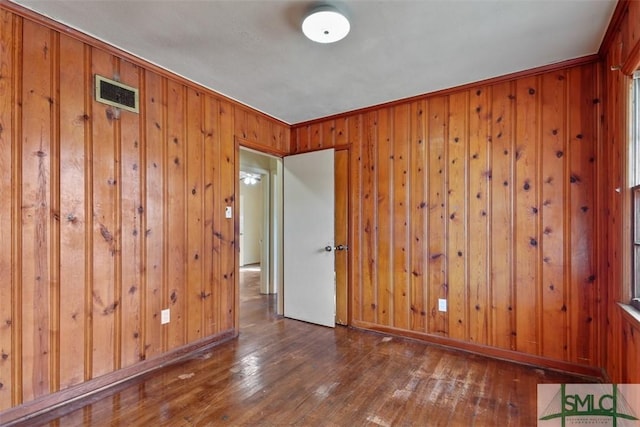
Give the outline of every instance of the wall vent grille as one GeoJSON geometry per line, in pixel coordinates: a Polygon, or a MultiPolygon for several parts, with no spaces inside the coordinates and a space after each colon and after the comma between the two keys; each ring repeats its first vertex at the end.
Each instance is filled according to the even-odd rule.
{"type": "Polygon", "coordinates": [[[96,101],[125,110],[137,113],[139,112],[139,94],[137,89],[99,75],[95,75],[95,93],[96,101]]]}

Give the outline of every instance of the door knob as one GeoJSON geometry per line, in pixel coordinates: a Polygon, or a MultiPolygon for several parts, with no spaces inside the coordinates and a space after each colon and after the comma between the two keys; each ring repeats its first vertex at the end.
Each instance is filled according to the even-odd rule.
{"type": "Polygon", "coordinates": [[[330,246],[326,246],[325,249],[325,251],[330,252],[332,251],[332,246],[328,245],[330,246]]]}

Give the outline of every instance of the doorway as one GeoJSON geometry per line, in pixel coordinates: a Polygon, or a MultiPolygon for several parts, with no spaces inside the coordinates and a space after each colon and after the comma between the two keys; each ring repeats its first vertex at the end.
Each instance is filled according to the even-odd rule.
{"type": "MultiPolygon", "coordinates": [[[[239,148],[239,170],[259,175],[263,191],[262,217],[264,230],[262,241],[260,242],[261,258],[259,265],[249,265],[242,267],[244,259],[240,259],[239,266],[240,298],[242,304],[243,276],[250,276],[249,280],[254,280],[258,272],[260,279],[260,295],[273,301],[275,314],[284,315],[283,246],[283,159],[243,147],[239,148]]],[[[349,299],[349,233],[348,229],[349,195],[350,182],[349,177],[349,149],[342,148],[335,150],[335,246],[344,248],[335,252],[335,310],[335,323],[339,325],[348,325],[350,320],[349,299]]],[[[245,220],[242,209],[245,203],[241,183],[239,183],[239,228],[244,232],[245,220]]],[[[242,252],[244,233],[239,238],[240,252],[242,252]]],[[[241,306],[241,326],[244,314],[241,306]]]]}
{"type": "Polygon", "coordinates": [[[238,186],[239,196],[239,272],[241,324],[245,316],[245,311],[251,311],[260,306],[267,307],[266,312],[274,314],[282,314],[281,294],[282,282],[282,160],[276,157],[245,148],[240,146],[238,186]]]}

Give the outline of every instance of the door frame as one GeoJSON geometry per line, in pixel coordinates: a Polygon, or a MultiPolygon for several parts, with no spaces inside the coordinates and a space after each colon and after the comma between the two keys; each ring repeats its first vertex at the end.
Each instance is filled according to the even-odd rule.
{"type": "MultiPolygon", "coordinates": [[[[265,147],[257,147],[244,139],[236,137],[236,175],[239,176],[241,151],[251,152],[275,160],[277,167],[270,169],[270,194],[269,198],[271,243],[269,247],[271,276],[270,281],[270,293],[275,291],[277,302],[277,315],[284,315],[284,309],[283,256],[283,207],[282,203],[283,181],[283,159],[287,154],[270,151],[265,147]]],[[[343,177],[346,185],[348,198],[347,203],[347,220],[345,224],[347,228],[346,232],[349,249],[346,254],[347,258],[345,277],[347,282],[342,285],[336,284],[336,298],[343,298],[347,299],[341,305],[336,299],[336,324],[347,325],[352,324],[352,305],[351,296],[353,291],[351,287],[352,281],[352,226],[351,209],[352,205],[350,201],[351,189],[351,149],[346,145],[334,146],[335,153],[346,152],[347,161],[343,177]],[[338,309],[342,305],[346,308],[346,323],[338,322],[338,309]],[[337,286],[343,286],[343,291],[338,291],[337,286]]],[[[237,319],[236,323],[239,328],[239,249],[238,247],[236,263],[237,313],[237,319]]],[[[236,181],[238,197],[236,203],[239,211],[239,181],[236,181]]],[[[236,238],[239,242],[239,216],[238,214],[236,228],[238,232],[236,238]]],[[[335,185],[340,185],[337,180],[335,185]]]]}

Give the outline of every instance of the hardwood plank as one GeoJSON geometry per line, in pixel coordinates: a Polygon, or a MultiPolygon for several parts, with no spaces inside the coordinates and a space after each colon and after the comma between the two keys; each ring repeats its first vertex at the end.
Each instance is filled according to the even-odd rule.
{"type": "Polygon", "coordinates": [[[242,306],[241,333],[238,339],[195,354],[183,361],[123,385],[116,390],[86,402],[80,402],[30,421],[31,425],[87,425],[102,426],[122,424],[171,426],[191,425],[401,425],[467,426],[472,425],[534,425],[536,421],[536,388],[538,383],[585,382],[589,379],[486,358],[415,341],[341,327],[330,329],[276,316],[274,296],[258,294],[258,272],[241,272],[242,306]]]}

